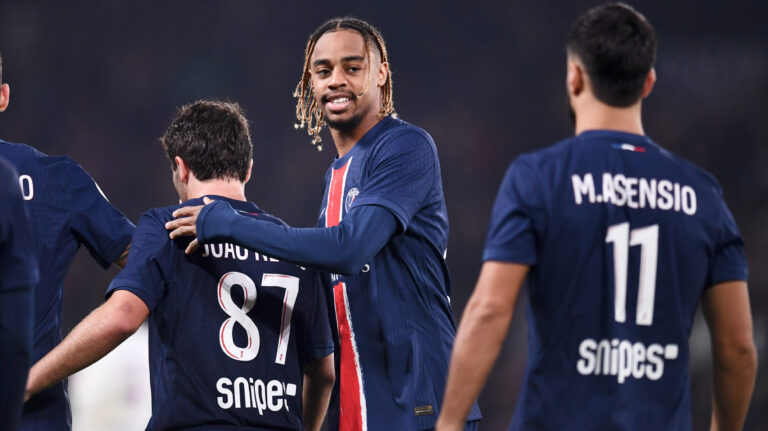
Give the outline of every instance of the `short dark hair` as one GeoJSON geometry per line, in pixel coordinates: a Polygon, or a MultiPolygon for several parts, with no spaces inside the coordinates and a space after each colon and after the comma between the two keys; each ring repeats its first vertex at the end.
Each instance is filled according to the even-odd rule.
{"type": "Polygon", "coordinates": [[[183,106],[160,140],[175,171],[176,167],[175,156],[181,157],[198,180],[234,178],[244,182],[247,176],[253,150],[247,121],[241,108],[237,103],[204,100],[183,106]]]}
{"type": "Polygon", "coordinates": [[[2,84],[2,55],[0,51],[0,84],[2,84]]]}
{"type": "Polygon", "coordinates": [[[653,28],[644,16],[625,3],[610,3],[590,10],[577,19],[568,36],[566,46],[568,54],[578,57],[584,65],[593,87],[594,94],[601,101],[611,106],[624,107],[631,105],[641,98],[645,81],[655,61],[657,45],[657,39],[653,28]]]}

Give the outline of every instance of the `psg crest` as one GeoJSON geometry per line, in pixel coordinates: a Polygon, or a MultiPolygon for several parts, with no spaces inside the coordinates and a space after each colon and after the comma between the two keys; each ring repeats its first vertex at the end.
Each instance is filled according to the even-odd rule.
{"type": "Polygon", "coordinates": [[[348,212],[353,202],[358,195],[359,191],[355,186],[348,191],[345,201],[345,211],[348,212]]]}

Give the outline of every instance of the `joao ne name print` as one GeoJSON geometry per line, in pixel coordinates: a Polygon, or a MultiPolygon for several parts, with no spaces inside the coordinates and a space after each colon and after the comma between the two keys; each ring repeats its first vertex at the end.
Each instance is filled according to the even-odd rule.
{"type": "Polygon", "coordinates": [[[601,181],[598,185],[591,173],[587,173],[582,176],[575,174],[571,176],[575,203],[580,206],[585,200],[591,203],[606,203],[618,206],[626,206],[630,208],[646,208],[679,212],[692,216],[696,214],[697,206],[697,197],[694,189],[689,186],[667,180],[628,177],[622,174],[604,173],[598,177],[601,181]]]}

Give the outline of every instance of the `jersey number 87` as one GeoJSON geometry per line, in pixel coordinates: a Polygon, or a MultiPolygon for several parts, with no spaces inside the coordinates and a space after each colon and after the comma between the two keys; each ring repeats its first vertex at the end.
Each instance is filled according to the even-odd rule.
{"type": "MultiPolygon", "coordinates": [[[[238,272],[229,272],[222,276],[218,284],[217,294],[220,307],[230,317],[222,323],[219,333],[219,342],[224,353],[231,358],[240,361],[250,361],[257,357],[260,346],[260,340],[259,331],[256,325],[247,314],[255,305],[257,298],[257,292],[255,283],[248,275],[238,272]],[[246,331],[248,338],[248,344],[244,347],[236,346],[233,337],[234,324],[238,324],[246,331]],[[238,285],[244,290],[244,301],[242,307],[237,307],[232,298],[231,287],[238,285]]],[[[275,362],[284,366],[290,334],[292,313],[299,289],[299,278],[281,274],[263,274],[261,287],[275,287],[285,289],[280,331],[275,362]]]]}

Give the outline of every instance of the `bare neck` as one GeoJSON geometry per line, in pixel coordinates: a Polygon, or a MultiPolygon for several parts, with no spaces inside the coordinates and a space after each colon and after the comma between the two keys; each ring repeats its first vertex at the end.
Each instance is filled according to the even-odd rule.
{"type": "Polygon", "coordinates": [[[641,116],[641,102],[626,108],[613,107],[597,101],[594,101],[581,107],[576,112],[575,134],[577,135],[588,130],[613,130],[631,133],[639,135],[644,135],[641,116]]]}
{"type": "Polygon", "coordinates": [[[187,199],[199,198],[208,195],[216,195],[236,200],[245,201],[244,188],[244,183],[234,179],[229,180],[215,179],[200,181],[191,176],[187,188],[187,199]]]}
{"type": "Polygon", "coordinates": [[[377,115],[372,115],[366,116],[354,130],[347,132],[341,132],[332,128],[330,130],[339,158],[340,158],[347,154],[362,137],[382,119],[377,115]]]}

